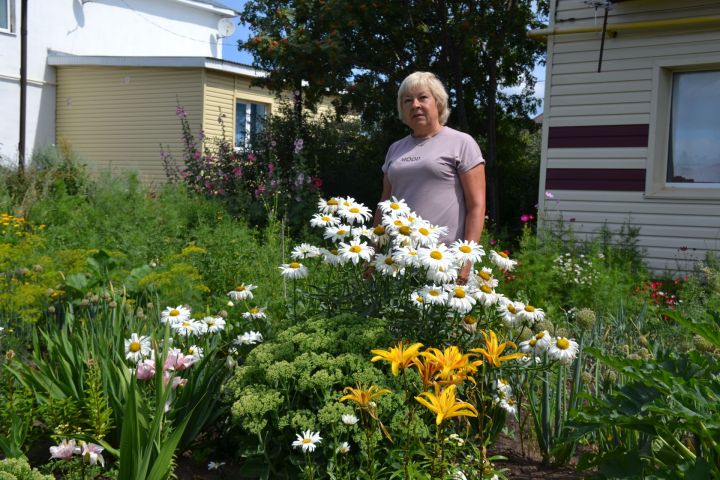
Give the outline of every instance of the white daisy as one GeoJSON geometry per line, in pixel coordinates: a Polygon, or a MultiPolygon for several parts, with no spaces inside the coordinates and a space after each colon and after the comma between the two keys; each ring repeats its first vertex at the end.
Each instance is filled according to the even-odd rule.
{"type": "Polygon", "coordinates": [[[440,284],[452,283],[456,280],[459,272],[457,268],[451,268],[447,269],[441,268],[437,270],[429,269],[427,273],[426,278],[430,281],[440,284]]]}
{"type": "Polygon", "coordinates": [[[311,245],[307,243],[301,243],[292,250],[291,254],[291,258],[296,260],[308,258],[314,258],[320,256],[321,253],[319,248],[315,246],[311,245]]]}
{"type": "Polygon", "coordinates": [[[528,304],[524,306],[522,310],[518,312],[518,316],[524,320],[532,324],[542,321],[544,319],[545,315],[542,309],[533,306],[528,304]]]}
{"type": "Polygon", "coordinates": [[[436,229],[435,231],[429,223],[430,222],[422,221],[417,221],[413,223],[413,228],[411,234],[411,238],[416,245],[427,247],[436,244],[439,240],[439,236],[436,229]]]}
{"type": "Polygon", "coordinates": [[[515,416],[517,415],[517,403],[515,399],[509,396],[499,400],[498,405],[502,408],[509,414],[515,416]]]}
{"type": "Polygon", "coordinates": [[[390,276],[394,277],[399,274],[402,274],[402,267],[395,261],[391,255],[379,254],[374,258],[374,265],[376,270],[381,274],[386,276],[390,276]]]}
{"type": "Polygon", "coordinates": [[[125,340],[125,357],[127,360],[131,360],[136,363],[138,362],[151,353],[151,342],[149,337],[145,336],[140,336],[136,333],[132,333],[130,338],[125,340]]]}
{"type": "Polygon", "coordinates": [[[423,309],[425,304],[424,296],[417,291],[413,291],[408,297],[411,302],[416,308],[423,309]]]}
{"type": "Polygon", "coordinates": [[[262,307],[252,307],[242,314],[243,318],[248,319],[263,319],[267,317],[265,313],[266,308],[262,307]]]}
{"type": "Polygon", "coordinates": [[[234,289],[227,294],[232,300],[239,301],[249,300],[253,298],[252,290],[256,288],[256,286],[251,284],[245,284],[243,283],[239,285],[234,289]]]}
{"type": "Polygon", "coordinates": [[[197,346],[197,345],[193,345],[188,348],[188,354],[196,358],[196,361],[198,361],[204,357],[204,352],[203,348],[197,346]]]}
{"type": "Polygon", "coordinates": [[[330,226],[325,229],[324,238],[333,241],[342,241],[346,238],[351,235],[351,227],[347,225],[339,225],[335,226],[330,226]]]}
{"type": "Polygon", "coordinates": [[[522,352],[539,354],[547,350],[551,346],[553,339],[547,330],[538,333],[530,339],[519,344],[519,348],[522,352]]]}
{"type": "Polygon", "coordinates": [[[579,344],[573,340],[562,337],[557,337],[551,343],[548,352],[550,357],[559,361],[565,365],[571,365],[577,356],[579,349],[579,344]]]}
{"type": "Polygon", "coordinates": [[[411,226],[413,222],[405,216],[389,215],[384,215],[382,218],[382,224],[388,231],[392,236],[397,235],[399,229],[405,227],[407,228],[405,235],[408,236],[411,230],[411,226]]]}
{"type": "Polygon", "coordinates": [[[497,311],[501,314],[501,319],[506,326],[511,327],[517,327],[522,321],[522,319],[518,313],[524,309],[524,305],[520,302],[513,302],[505,297],[501,297],[498,302],[497,311]]]}
{"type": "Polygon", "coordinates": [[[432,270],[446,269],[450,269],[455,260],[452,253],[444,244],[440,243],[428,248],[419,248],[418,251],[422,265],[432,270]]]}
{"type": "Polygon", "coordinates": [[[341,416],[341,420],[345,425],[352,426],[358,423],[359,419],[355,415],[351,414],[344,414],[341,416]]]}
{"type": "Polygon", "coordinates": [[[374,249],[365,242],[361,242],[358,240],[353,240],[347,244],[343,242],[340,243],[339,254],[343,261],[347,262],[351,262],[356,265],[362,260],[369,261],[374,254],[374,249]]]}
{"type": "Polygon", "coordinates": [[[410,211],[410,208],[403,199],[398,199],[394,196],[389,199],[378,203],[378,206],[383,214],[409,215],[410,211]]]}
{"type": "Polygon", "coordinates": [[[316,448],[319,443],[321,443],[322,438],[318,432],[311,432],[311,430],[307,430],[302,433],[302,435],[296,433],[297,439],[292,442],[292,446],[296,448],[301,448],[303,452],[313,452],[316,448]]]}
{"type": "Polygon", "coordinates": [[[483,284],[493,289],[497,288],[499,281],[493,276],[491,268],[484,267],[478,272],[476,272],[474,279],[479,285],[483,284]]]}
{"type": "Polygon", "coordinates": [[[476,333],[477,327],[477,318],[472,315],[464,315],[461,321],[461,325],[463,329],[472,334],[476,333]]]}
{"type": "Polygon", "coordinates": [[[328,213],[327,214],[319,213],[313,216],[310,221],[310,225],[314,227],[324,228],[327,227],[338,225],[340,221],[338,218],[328,213]]]}
{"type": "Polygon", "coordinates": [[[193,319],[186,319],[186,320],[172,324],[171,327],[174,331],[180,335],[187,336],[191,335],[198,334],[200,330],[200,323],[193,319]]]}
{"type": "Polygon", "coordinates": [[[371,241],[379,247],[381,247],[387,244],[390,238],[390,236],[387,231],[386,227],[382,225],[376,225],[372,230],[372,234],[370,237],[371,241]]]}
{"type": "Polygon", "coordinates": [[[327,200],[321,198],[318,202],[318,210],[323,214],[332,214],[337,212],[340,202],[339,198],[331,198],[327,200]]]}
{"type": "Polygon", "coordinates": [[[490,260],[497,266],[501,269],[505,271],[512,271],[517,264],[517,261],[510,259],[507,254],[503,252],[499,252],[492,250],[490,252],[490,260]]]}
{"type": "Polygon", "coordinates": [[[161,314],[161,323],[175,323],[183,321],[190,318],[191,313],[190,309],[183,306],[179,306],[175,307],[167,307],[161,314]]]}
{"type": "Polygon", "coordinates": [[[476,302],[475,298],[471,294],[473,288],[461,285],[450,284],[445,286],[445,289],[448,293],[448,298],[447,303],[450,308],[462,314],[469,313],[472,309],[476,302]]]}
{"type": "Polygon", "coordinates": [[[343,442],[337,447],[336,452],[340,454],[347,454],[350,450],[350,444],[347,442],[343,442]]]}
{"type": "Polygon", "coordinates": [[[393,255],[393,259],[398,263],[406,267],[418,266],[421,264],[418,252],[414,247],[410,246],[402,246],[394,251],[393,255]]]}
{"type": "Polygon", "coordinates": [[[324,262],[331,265],[337,265],[342,263],[342,259],[338,254],[338,249],[332,249],[330,250],[326,249],[322,249],[321,254],[324,262]]]}
{"type": "Polygon", "coordinates": [[[420,295],[422,295],[426,303],[430,305],[436,305],[441,306],[445,305],[448,299],[448,293],[441,287],[433,284],[431,285],[427,285],[420,290],[420,295]]]}
{"type": "Polygon", "coordinates": [[[374,237],[373,233],[373,229],[365,226],[361,226],[357,227],[353,227],[351,230],[351,236],[354,238],[364,237],[367,239],[372,240],[374,237]]]}
{"type": "Polygon", "coordinates": [[[501,397],[508,396],[512,395],[512,388],[508,380],[500,378],[502,379],[497,379],[496,386],[498,392],[501,397]]]}
{"type": "Polygon", "coordinates": [[[372,217],[372,213],[370,209],[361,203],[354,202],[347,205],[343,203],[339,208],[337,214],[351,224],[361,224],[372,217]]]}
{"type": "Polygon", "coordinates": [[[237,345],[252,345],[263,342],[263,336],[260,332],[250,331],[242,334],[243,335],[238,335],[234,342],[237,345]]]}
{"type": "Polygon", "coordinates": [[[291,262],[288,264],[284,264],[279,267],[281,271],[281,275],[285,278],[292,279],[301,279],[307,277],[309,273],[308,269],[305,266],[298,262],[291,262]]]}
{"type": "Polygon", "coordinates": [[[222,317],[218,316],[207,316],[200,321],[205,324],[207,331],[211,333],[215,333],[221,331],[225,329],[226,321],[222,317]]]}
{"type": "Polygon", "coordinates": [[[473,290],[473,295],[477,302],[485,307],[489,307],[494,305],[498,303],[499,299],[499,295],[491,288],[487,284],[482,284],[473,290]]]}
{"type": "Polygon", "coordinates": [[[472,263],[480,262],[485,253],[481,246],[471,240],[458,240],[451,244],[450,249],[457,259],[457,261],[464,263],[464,262],[469,261],[472,263]]]}

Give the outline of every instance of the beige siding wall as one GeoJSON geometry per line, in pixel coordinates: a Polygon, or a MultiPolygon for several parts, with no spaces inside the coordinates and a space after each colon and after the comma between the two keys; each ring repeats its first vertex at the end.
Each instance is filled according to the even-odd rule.
{"type": "Polygon", "coordinates": [[[199,130],[202,110],[202,73],[201,69],[135,68],[80,66],[58,67],[56,137],[66,139],[93,171],[138,171],[144,182],[161,183],[166,180],[160,155],[160,145],[168,146],[181,165],[183,147],[181,129],[176,110],[178,103],[186,109],[194,134],[199,130]]]}
{"type": "MultiPolygon", "coordinates": [[[[606,38],[601,73],[597,72],[601,33],[588,33],[552,36],[548,40],[548,55],[540,204],[550,217],[561,215],[565,220],[574,219],[574,229],[583,235],[595,232],[604,225],[617,230],[624,222],[640,227],[640,246],[645,248],[649,265],[656,270],[691,268],[694,260],[703,258],[708,251],[720,252],[720,196],[704,198],[659,198],[640,192],[619,192],[554,190],[555,201],[544,198],[545,168],[582,168],[643,169],[658,164],[651,148],[547,148],[549,127],[637,124],[650,124],[650,130],[665,127],[653,125],[654,68],[656,61],[681,61],[688,56],[703,56],[720,65],[720,27],[715,27],[667,28],[649,30],[621,31],[613,38],[606,38]]],[[[608,24],[712,15],[720,15],[720,1],[688,0],[632,0],[615,4],[610,12],[608,24]]],[[[602,23],[602,8],[597,12],[580,0],[560,0],[557,7],[555,28],[559,30],[602,23]]]]}

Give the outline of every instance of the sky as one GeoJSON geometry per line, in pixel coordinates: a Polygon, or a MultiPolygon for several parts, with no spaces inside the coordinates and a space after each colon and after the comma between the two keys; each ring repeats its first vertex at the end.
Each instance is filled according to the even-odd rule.
{"type": "MultiPolygon", "coordinates": [[[[232,36],[223,39],[223,59],[246,64],[252,64],[253,58],[247,51],[238,51],[237,44],[237,40],[247,40],[250,32],[246,25],[239,24],[232,36]]],[[[544,97],[545,83],[545,66],[538,65],[534,70],[533,74],[537,80],[535,88],[535,97],[540,98],[544,97]]],[[[226,5],[238,11],[241,11],[246,0],[220,0],[226,5]]],[[[522,85],[506,89],[506,93],[515,93],[522,90],[522,85]]]]}

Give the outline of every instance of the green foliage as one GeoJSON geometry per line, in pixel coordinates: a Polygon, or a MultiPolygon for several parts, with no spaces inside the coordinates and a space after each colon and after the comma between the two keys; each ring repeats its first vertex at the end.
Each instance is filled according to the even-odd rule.
{"type": "Polygon", "coordinates": [[[31,468],[27,461],[28,460],[16,458],[14,459],[8,459],[0,460],[0,479],[5,480],[52,480],[54,477],[50,475],[44,475],[36,470],[31,468]]]}
{"type": "Polygon", "coordinates": [[[698,335],[714,348],[715,352],[693,351],[679,354],[674,348],[660,350],[653,359],[637,359],[604,355],[597,349],[590,350],[591,354],[618,372],[626,381],[616,390],[588,398],[589,406],[578,412],[574,423],[578,436],[592,434],[599,451],[585,455],[584,466],[597,466],[597,478],[714,478],[720,475],[720,418],[716,407],[720,389],[717,373],[719,367],[717,353],[720,348],[720,314],[711,311],[702,319],[690,320],[669,311],[669,316],[683,327],[686,333],[698,335]]]}
{"type": "MultiPolygon", "coordinates": [[[[269,469],[271,478],[281,478],[294,468],[288,460],[295,433],[308,429],[328,431],[341,431],[343,427],[340,421],[341,414],[353,412],[351,407],[336,403],[344,386],[358,383],[375,384],[383,381],[384,375],[367,361],[370,349],[389,343],[384,321],[348,314],[326,319],[311,319],[290,327],[278,333],[276,338],[259,345],[249,352],[243,365],[237,367],[234,375],[226,387],[225,396],[231,404],[233,423],[243,431],[249,434],[241,444],[241,453],[247,460],[247,468],[260,464],[269,469]]],[[[381,403],[380,408],[391,413],[395,408],[389,406],[389,397],[381,403]]]]}

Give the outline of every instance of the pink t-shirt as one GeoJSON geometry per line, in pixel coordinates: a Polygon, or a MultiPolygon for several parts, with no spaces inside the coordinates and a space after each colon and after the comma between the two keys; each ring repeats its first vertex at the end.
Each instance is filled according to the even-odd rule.
{"type": "Polygon", "coordinates": [[[440,240],[447,243],[464,238],[465,218],[466,214],[465,201],[460,176],[485,161],[478,145],[471,136],[448,127],[444,127],[437,134],[428,139],[417,139],[409,135],[391,145],[381,170],[388,176],[392,189],[391,194],[399,199],[404,199],[412,209],[425,219],[436,225],[448,227],[448,235],[440,240]]]}

